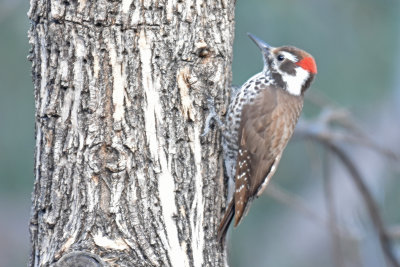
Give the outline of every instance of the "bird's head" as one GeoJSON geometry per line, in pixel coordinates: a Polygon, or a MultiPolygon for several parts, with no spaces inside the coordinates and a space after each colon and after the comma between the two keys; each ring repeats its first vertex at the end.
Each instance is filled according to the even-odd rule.
{"type": "Polygon", "coordinates": [[[248,34],[251,39],[255,42],[262,52],[264,63],[264,73],[272,78],[274,83],[288,92],[293,95],[302,95],[309,87],[317,72],[317,67],[314,58],[306,52],[302,50],[292,46],[272,47],[252,34],[248,34]]]}

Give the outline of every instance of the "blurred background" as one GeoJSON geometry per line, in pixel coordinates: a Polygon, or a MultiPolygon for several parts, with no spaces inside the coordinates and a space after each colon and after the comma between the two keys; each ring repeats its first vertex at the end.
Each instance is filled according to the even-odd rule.
{"type": "MultiPolygon", "coordinates": [[[[297,46],[311,53],[316,58],[319,74],[308,93],[332,105],[346,109],[362,131],[378,145],[400,153],[400,2],[396,0],[248,0],[236,2],[236,34],[234,48],[233,77],[234,84],[240,85],[262,68],[262,62],[258,48],[248,39],[246,33],[250,32],[274,46],[289,44],[297,46]]],[[[230,232],[229,260],[232,267],[249,266],[385,266],[385,260],[378,237],[359,192],[341,163],[331,154],[327,159],[323,148],[315,142],[300,140],[290,142],[271,185],[283,191],[287,201],[277,198],[274,190],[267,189],[263,196],[255,201],[247,217],[238,228],[230,232]],[[334,217],[328,213],[327,189],[323,166],[328,161],[331,172],[330,189],[334,217]],[[332,217],[335,225],[341,231],[332,234],[332,217]]],[[[33,172],[34,137],[34,101],[29,62],[26,58],[29,50],[27,35],[29,24],[26,14],[30,4],[22,0],[0,0],[0,242],[0,266],[26,266],[29,252],[29,239],[28,226],[30,210],[30,197],[34,179],[33,172]]],[[[365,147],[348,142],[340,142],[341,146],[355,163],[377,202],[382,217],[393,241],[393,251],[399,258],[400,195],[399,162],[365,147]]],[[[307,121],[316,118],[323,109],[308,97],[302,119],[307,121]]]]}
{"type": "MultiPolygon", "coordinates": [[[[273,46],[292,45],[302,48],[314,56],[318,66],[318,74],[307,95],[302,120],[312,121],[326,110],[317,106],[310,98],[319,98],[334,106],[343,108],[347,111],[348,119],[377,145],[399,154],[400,147],[400,2],[392,0],[305,0],[301,1],[287,0],[249,0],[237,2],[233,70],[234,83],[240,85],[263,67],[259,50],[247,36],[245,32],[251,32],[273,46]]],[[[387,266],[377,233],[358,190],[348,172],[333,154],[327,154],[316,142],[297,139],[289,144],[276,174],[262,197],[255,201],[248,215],[237,229],[231,230],[230,249],[230,262],[232,267],[249,266],[372,266],[387,266]],[[330,180],[327,184],[323,166],[329,161],[330,180]],[[334,215],[329,215],[327,192],[330,197],[334,215]],[[284,197],[276,197],[275,187],[285,191],[284,197]],[[332,233],[332,222],[340,231],[332,233]]],[[[398,229],[395,225],[400,225],[400,163],[364,146],[348,142],[337,142],[358,169],[376,201],[387,230],[393,239],[393,251],[399,259],[400,251],[398,229]]]]}

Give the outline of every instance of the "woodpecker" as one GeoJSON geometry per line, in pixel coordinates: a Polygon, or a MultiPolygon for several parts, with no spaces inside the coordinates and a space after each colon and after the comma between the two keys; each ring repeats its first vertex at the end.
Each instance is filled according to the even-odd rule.
{"type": "Polygon", "coordinates": [[[248,34],[262,52],[264,67],[262,71],[252,77],[237,90],[231,99],[223,131],[222,140],[225,169],[230,181],[234,181],[234,189],[232,198],[226,210],[219,227],[217,236],[220,241],[225,237],[228,228],[233,218],[235,228],[247,212],[253,199],[261,195],[277,168],[283,151],[292,135],[302,109],[304,93],[309,87],[317,72],[317,68],[314,58],[306,52],[293,46],[272,47],[252,34],[248,34]]]}

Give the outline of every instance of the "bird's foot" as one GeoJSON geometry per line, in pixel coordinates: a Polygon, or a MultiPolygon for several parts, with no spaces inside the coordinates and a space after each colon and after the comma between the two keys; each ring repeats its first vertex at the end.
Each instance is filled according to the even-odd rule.
{"type": "Polygon", "coordinates": [[[217,124],[219,128],[224,129],[224,124],[221,120],[218,114],[216,113],[215,108],[214,100],[212,98],[208,98],[207,102],[208,110],[209,108],[209,113],[206,119],[205,124],[204,130],[202,134],[200,135],[203,137],[207,135],[209,133],[212,122],[214,120],[217,124]]]}

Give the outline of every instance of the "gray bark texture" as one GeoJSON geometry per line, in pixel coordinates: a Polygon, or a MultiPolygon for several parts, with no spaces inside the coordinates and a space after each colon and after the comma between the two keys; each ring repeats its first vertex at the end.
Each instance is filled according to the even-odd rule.
{"type": "Polygon", "coordinates": [[[223,172],[219,131],[214,129],[205,137],[201,137],[207,112],[207,97],[213,98],[217,109],[223,115],[229,100],[234,22],[234,0],[97,0],[32,0],[28,15],[32,24],[29,34],[36,104],[36,149],[35,180],[30,228],[32,248],[29,266],[225,266],[225,251],[216,241],[216,230],[225,204],[223,172]]]}

